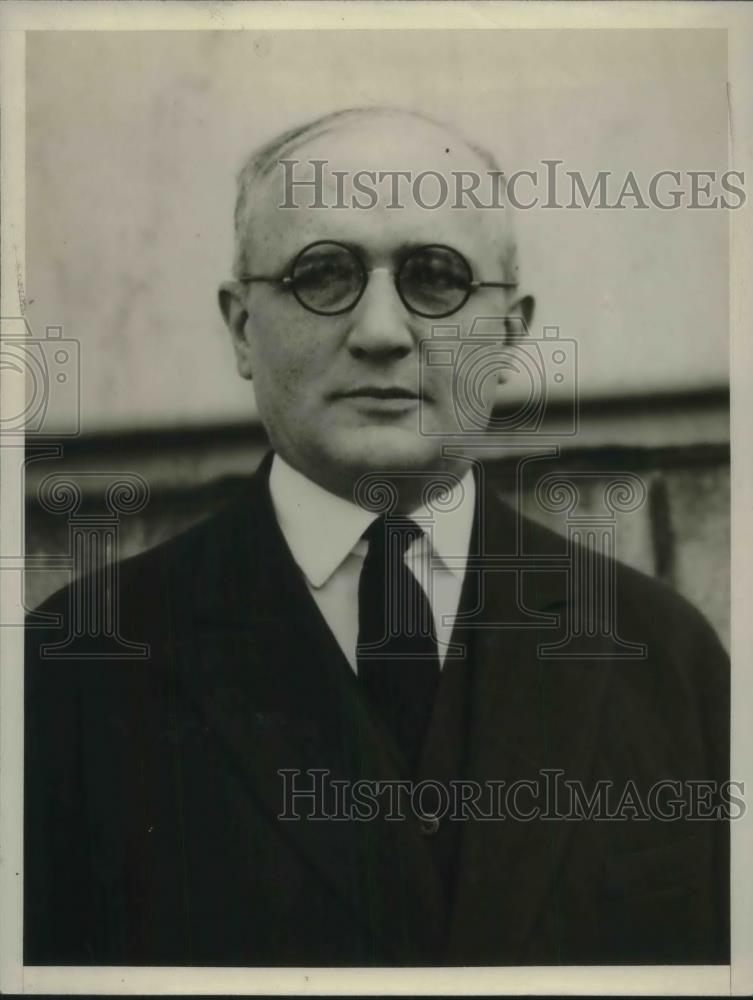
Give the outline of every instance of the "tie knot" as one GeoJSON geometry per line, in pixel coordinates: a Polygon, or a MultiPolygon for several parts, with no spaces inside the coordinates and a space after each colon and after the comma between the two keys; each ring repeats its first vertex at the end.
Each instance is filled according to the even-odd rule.
{"type": "Polygon", "coordinates": [[[420,526],[408,516],[390,515],[378,516],[362,534],[362,538],[369,543],[369,553],[381,552],[402,558],[414,540],[421,537],[423,532],[420,526]]]}

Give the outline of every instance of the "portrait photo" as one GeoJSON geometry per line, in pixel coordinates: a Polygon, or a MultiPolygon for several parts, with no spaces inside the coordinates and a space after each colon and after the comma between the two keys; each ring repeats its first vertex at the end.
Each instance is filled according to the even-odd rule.
{"type": "Polygon", "coordinates": [[[173,24],[25,31],[22,105],[24,266],[2,309],[3,378],[24,403],[2,413],[3,452],[17,475],[19,554],[4,546],[4,588],[15,588],[19,627],[3,629],[18,657],[19,839],[18,959],[35,991],[109,970],[154,970],[157,992],[198,970],[220,992],[275,986],[274,975],[362,972],[356,992],[388,974],[458,975],[520,974],[517,989],[551,990],[540,976],[605,974],[677,971],[670,984],[725,983],[736,952],[730,840],[747,819],[744,767],[735,765],[733,580],[730,355],[741,219],[749,216],[750,179],[738,152],[729,32],[720,26],[575,27],[504,24],[461,31],[438,20],[333,24],[294,4],[267,23],[223,6],[199,28],[173,24]]]}

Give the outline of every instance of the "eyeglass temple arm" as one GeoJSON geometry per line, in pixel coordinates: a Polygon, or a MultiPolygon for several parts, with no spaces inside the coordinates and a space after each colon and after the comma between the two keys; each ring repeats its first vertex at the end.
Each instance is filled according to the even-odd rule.
{"type": "Polygon", "coordinates": [[[478,281],[475,280],[470,283],[470,287],[473,288],[491,287],[508,288],[510,289],[518,287],[518,282],[504,282],[478,281]]]}
{"type": "Polygon", "coordinates": [[[246,274],[242,274],[236,279],[242,283],[265,282],[278,282],[286,285],[292,283],[292,278],[289,276],[278,277],[268,276],[254,276],[246,274]]]}

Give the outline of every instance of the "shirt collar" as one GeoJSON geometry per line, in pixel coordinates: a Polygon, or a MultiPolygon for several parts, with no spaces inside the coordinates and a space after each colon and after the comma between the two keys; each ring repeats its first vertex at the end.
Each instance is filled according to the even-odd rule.
{"type": "MultiPolygon", "coordinates": [[[[376,518],[376,514],[325,490],[293,468],[275,453],[270,473],[269,487],[273,505],[282,532],[294,558],[311,586],[318,588],[324,584],[359,543],[363,533],[376,518]]],[[[410,513],[417,517],[431,513],[433,552],[447,563],[447,569],[462,577],[466,566],[458,564],[458,557],[466,558],[469,548],[475,505],[475,482],[470,469],[460,482],[453,489],[453,499],[446,504],[446,510],[428,512],[424,504],[410,513]]]]}

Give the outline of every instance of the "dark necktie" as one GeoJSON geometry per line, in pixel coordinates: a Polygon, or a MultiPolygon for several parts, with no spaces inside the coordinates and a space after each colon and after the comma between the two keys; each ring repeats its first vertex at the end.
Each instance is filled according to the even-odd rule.
{"type": "Polygon", "coordinates": [[[409,518],[383,517],[377,519],[363,535],[369,544],[359,582],[359,627],[357,651],[357,665],[359,681],[376,712],[389,729],[406,758],[413,775],[416,771],[430,719],[439,679],[440,670],[436,635],[430,602],[417,579],[405,563],[404,557],[412,541],[423,533],[418,525],[409,518]]]}

